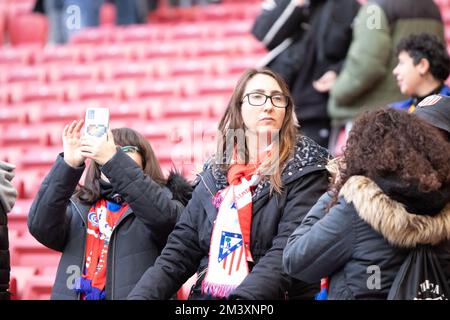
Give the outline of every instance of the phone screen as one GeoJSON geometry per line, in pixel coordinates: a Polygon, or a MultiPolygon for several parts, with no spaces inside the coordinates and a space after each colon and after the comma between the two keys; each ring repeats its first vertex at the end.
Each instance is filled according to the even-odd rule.
{"type": "Polygon", "coordinates": [[[85,134],[88,135],[100,138],[107,136],[107,132],[109,125],[109,108],[89,108],[86,110],[85,123],[85,134]]]}

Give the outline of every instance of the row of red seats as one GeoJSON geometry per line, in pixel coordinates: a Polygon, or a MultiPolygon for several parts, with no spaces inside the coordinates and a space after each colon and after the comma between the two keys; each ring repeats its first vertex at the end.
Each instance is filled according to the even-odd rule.
{"type": "Polygon", "coordinates": [[[44,85],[40,84],[16,84],[5,87],[0,87],[0,105],[9,108],[14,108],[16,104],[39,102],[60,104],[64,102],[78,102],[81,104],[86,104],[93,100],[98,100],[106,103],[112,101],[121,101],[126,102],[145,99],[152,99],[165,98],[174,100],[181,98],[188,100],[195,100],[199,97],[211,95],[230,94],[234,88],[236,80],[236,76],[225,78],[212,79],[204,77],[187,76],[189,77],[169,78],[165,81],[161,80],[152,80],[148,79],[142,82],[138,80],[118,80],[110,82],[69,82],[44,85]]]}
{"type": "Polygon", "coordinates": [[[255,66],[256,62],[261,59],[262,54],[242,54],[228,57],[224,56],[199,57],[187,59],[177,58],[156,58],[145,61],[128,61],[120,59],[113,61],[98,61],[85,64],[75,63],[69,61],[50,64],[42,64],[34,66],[24,66],[20,64],[0,65],[0,83],[12,85],[18,83],[26,83],[40,85],[47,83],[101,81],[128,80],[140,80],[144,81],[159,80],[171,81],[171,78],[188,76],[207,77],[232,77],[239,74],[247,68],[255,66]]]}
{"type": "Polygon", "coordinates": [[[12,48],[3,48],[0,52],[0,67],[4,68],[13,65],[35,65],[38,67],[43,65],[62,64],[66,63],[79,64],[83,63],[90,64],[104,61],[125,62],[150,62],[155,59],[164,58],[172,60],[193,60],[200,58],[208,60],[209,58],[220,57],[231,59],[244,58],[241,56],[249,56],[261,54],[266,52],[265,48],[257,41],[251,35],[247,34],[236,37],[217,40],[211,39],[207,41],[197,40],[169,41],[161,42],[157,41],[149,43],[144,41],[142,42],[127,42],[112,44],[89,43],[81,44],[75,44],[64,46],[48,46],[42,49],[35,46],[12,48]]]}

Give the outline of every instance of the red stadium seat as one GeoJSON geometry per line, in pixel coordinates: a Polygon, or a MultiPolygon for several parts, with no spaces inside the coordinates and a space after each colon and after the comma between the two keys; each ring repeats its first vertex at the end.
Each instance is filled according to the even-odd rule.
{"type": "Polygon", "coordinates": [[[24,290],[29,280],[35,277],[38,271],[36,267],[32,266],[13,266],[11,269],[10,291],[12,295],[11,300],[21,300],[23,297],[24,290]]]}
{"type": "Polygon", "coordinates": [[[33,55],[33,60],[36,65],[49,64],[55,64],[57,63],[63,66],[66,64],[75,64],[80,61],[81,50],[78,46],[64,45],[48,45],[42,50],[35,51],[33,55]]]}
{"type": "Polygon", "coordinates": [[[28,64],[31,60],[31,56],[32,52],[29,48],[25,47],[24,48],[20,47],[14,48],[3,47],[0,51],[0,65],[4,65],[10,67],[14,65],[21,65],[28,64]]]}
{"type": "Polygon", "coordinates": [[[53,122],[57,122],[62,126],[71,122],[75,120],[84,118],[84,110],[81,108],[79,103],[73,103],[71,104],[49,104],[41,109],[38,116],[37,121],[44,123],[53,122]]]}
{"type": "Polygon", "coordinates": [[[193,102],[182,100],[173,100],[165,106],[161,111],[161,117],[165,119],[171,119],[176,118],[196,121],[200,121],[204,119],[209,117],[210,113],[209,105],[205,105],[201,103],[197,102],[193,102]]]}
{"type": "Polygon", "coordinates": [[[24,153],[21,163],[22,168],[27,169],[33,169],[50,168],[53,164],[58,154],[63,151],[61,146],[53,147],[49,147],[43,148],[40,146],[38,147],[29,147],[24,153]]]}
{"type": "Polygon", "coordinates": [[[49,300],[51,295],[51,291],[55,280],[55,276],[49,275],[43,275],[41,276],[34,276],[26,283],[22,299],[25,300],[49,300]]]}
{"type": "Polygon", "coordinates": [[[23,237],[19,238],[14,241],[14,243],[10,243],[11,263],[12,266],[27,266],[42,267],[57,266],[61,255],[59,252],[52,250],[46,247],[41,244],[29,234],[27,234],[23,237]]]}
{"type": "Polygon", "coordinates": [[[236,84],[236,80],[233,78],[227,78],[223,79],[218,79],[210,80],[212,79],[202,81],[199,85],[198,88],[198,94],[204,95],[211,94],[231,94],[236,84]]]}
{"type": "Polygon", "coordinates": [[[6,129],[4,129],[3,133],[0,138],[1,143],[5,145],[15,145],[34,146],[39,145],[44,146],[50,144],[50,137],[49,133],[44,130],[41,126],[35,126],[11,125],[6,129]]]}
{"type": "Polygon", "coordinates": [[[154,98],[169,97],[174,97],[178,93],[179,89],[176,84],[170,83],[166,81],[148,81],[145,83],[139,84],[136,88],[136,97],[139,98],[150,97],[154,98]]]}
{"type": "Polygon", "coordinates": [[[24,82],[34,82],[38,85],[46,81],[47,77],[46,76],[46,71],[43,67],[26,66],[21,67],[16,67],[8,69],[2,76],[2,80],[7,83],[24,82]]]}
{"type": "Polygon", "coordinates": [[[81,30],[75,34],[70,37],[69,43],[74,44],[87,44],[96,46],[101,45],[107,43],[111,40],[112,34],[112,29],[107,26],[106,27],[96,28],[88,28],[81,30]]]}
{"type": "Polygon", "coordinates": [[[17,199],[16,203],[11,211],[8,215],[8,228],[12,230],[17,230],[20,235],[26,233],[28,229],[27,224],[27,219],[29,211],[32,201],[31,199],[17,199]]]}
{"type": "Polygon", "coordinates": [[[65,64],[56,65],[56,66],[50,70],[50,79],[55,82],[61,81],[84,82],[89,82],[97,80],[99,76],[99,67],[97,64],[91,65],[72,65],[68,66],[65,64]]]}
{"type": "Polygon", "coordinates": [[[104,100],[108,99],[113,100],[122,98],[124,94],[123,90],[120,90],[119,84],[113,83],[98,83],[94,82],[92,83],[84,84],[76,90],[79,92],[76,95],[75,100],[90,100],[92,99],[97,100],[101,99],[104,100]]]}
{"type": "Polygon", "coordinates": [[[27,110],[15,108],[5,108],[0,106],[0,124],[4,125],[18,123],[24,124],[28,123],[28,119],[29,119],[28,115],[27,110]]]}
{"type": "Polygon", "coordinates": [[[50,102],[63,101],[66,97],[66,93],[67,89],[59,84],[53,85],[30,85],[28,84],[24,86],[23,85],[22,90],[17,90],[13,93],[12,100],[15,102],[50,102]]]}

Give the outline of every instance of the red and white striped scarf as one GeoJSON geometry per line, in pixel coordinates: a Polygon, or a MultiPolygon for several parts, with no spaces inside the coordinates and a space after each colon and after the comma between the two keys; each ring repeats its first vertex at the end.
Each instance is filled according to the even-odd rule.
{"type": "Polygon", "coordinates": [[[250,237],[252,214],[252,196],[251,189],[257,185],[260,179],[259,175],[255,174],[256,170],[256,165],[246,165],[234,164],[229,169],[227,178],[229,183],[228,187],[218,192],[216,196],[216,203],[220,202],[217,217],[212,232],[209,256],[208,269],[204,280],[202,284],[202,293],[221,298],[227,298],[231,292],[240,284],[249,273],[248,262],[253,262],[252,256],[250,250],[250,237]]]}

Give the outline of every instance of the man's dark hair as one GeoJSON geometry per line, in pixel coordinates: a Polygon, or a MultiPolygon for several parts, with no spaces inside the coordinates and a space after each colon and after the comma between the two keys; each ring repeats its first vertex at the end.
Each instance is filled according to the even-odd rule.
{"type": "Polygon", "coordinates": [[[430,68],[430,73],[437,79],[441,81],[445,81],[449,75],[450,71],[450,58],[444,43],[435,36],[425,33],[420,34],[414,34],[402,39],[397,46],[397,55],[404,51],[410,55],[416,66],[423,59],[429,60],[430,68]]]}

